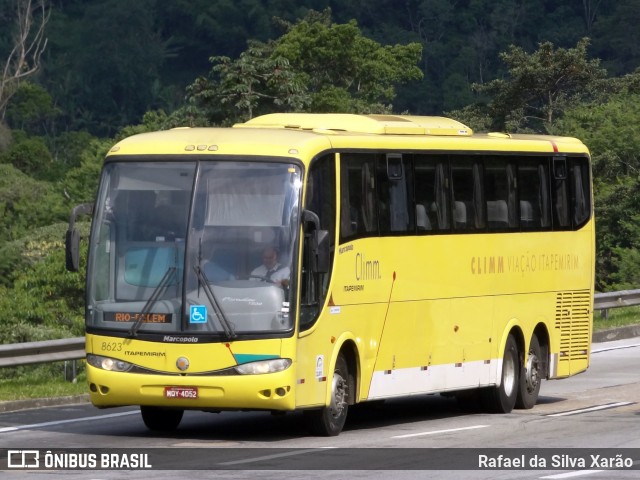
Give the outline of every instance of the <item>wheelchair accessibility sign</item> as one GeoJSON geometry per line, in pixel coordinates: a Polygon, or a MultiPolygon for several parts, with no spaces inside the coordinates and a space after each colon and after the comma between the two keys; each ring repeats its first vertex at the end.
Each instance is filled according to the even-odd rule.
{"type": "Polygon", "coordinates": [[[190,310],[189,323],[207,323],[207,307],[204,305],[191,305],[190,310]]]}

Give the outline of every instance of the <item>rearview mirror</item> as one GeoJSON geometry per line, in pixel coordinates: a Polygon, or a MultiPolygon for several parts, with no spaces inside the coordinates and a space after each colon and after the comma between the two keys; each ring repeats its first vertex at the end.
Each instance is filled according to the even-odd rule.
{"type": "Polygon", "coordinates": [[[79,270],[80,235],[78,231],[75,227],[76,220],[79,215],[88,214],[92,214],[94,206],[93,204],[81,204],[74,207],[70,216],[68,229],[65,236],[65,261],[67,270],[75,272],[79,270]]]}

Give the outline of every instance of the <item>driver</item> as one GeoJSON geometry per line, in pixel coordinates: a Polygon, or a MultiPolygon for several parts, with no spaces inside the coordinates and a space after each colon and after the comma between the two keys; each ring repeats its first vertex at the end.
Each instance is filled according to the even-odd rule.
{"type": "Polygon", "coordinates": [[[288,286],[290,273],[289,267],[278,262],[278,250],[274,247],[270,246],[265,248],[262,253],[262,264],[256,268],[251,273],[251,277],[258,280],[275,283],[284,287],[288,286]]]}

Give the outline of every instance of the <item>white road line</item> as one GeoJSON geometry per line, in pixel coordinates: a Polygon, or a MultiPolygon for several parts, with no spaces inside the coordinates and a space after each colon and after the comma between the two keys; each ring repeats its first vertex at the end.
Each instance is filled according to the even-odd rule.
{"type": "Polygon", "coordinates": [[[603,472],[605,470],[582,470],[580,471],[576,471],[559,474],[552,475],[540,477],[542,479],[562,479],[575,477],[580,476],[591,475],[591,474],[603,472]]]}
{"type": "Polygon", "coordinates": [[[390,437],[396,439],[416,437],[444,433],[448,433],[476,429],[488,427],[490,425],[477,425],[473,426],[465,427],[450,429],[440,430],[424,432],[419,433],[402,435],[390,437]]]}
{"type": "Polygon", "coordinates": [[[614,408],[633,404],[635,402],[619,402],[607,404],[586,408],[569,411],[553,414],[545,415],[551,417],[568,416],[587,412],[596,411],[614,408]]]}
{"type": "Polygon", "coordinates": [[[63,424],[87,421],[92,421],[118,417],[135,414],[139,414],[139,410],[96,416],[56,421],[10,427],[4,427],[0,428],[0,433],[13,432],[13,431],[26,430],[37,428],[52,426],[63,424]]]}
{"type": "Polygon", "coordinates": [[[626,349],[631,348],[640,347],[640,344],[633,344],[629,345],[623,345],[619,346],[605,347],[597,349],[592,349],[591,353],[597,353],[609,351],[613,350],[626,349]]]}
{"type": "Polygon", "coordinates": [[[326,449],[338,448],[336,447],[321,447],[319,448],[313,448],[283,453],[268,455],[246,459],[239,460],[226,462],[218,463],[218,465],[228,466],[256,462],[286,457],[310,453],[314,453],[326,449]]]}

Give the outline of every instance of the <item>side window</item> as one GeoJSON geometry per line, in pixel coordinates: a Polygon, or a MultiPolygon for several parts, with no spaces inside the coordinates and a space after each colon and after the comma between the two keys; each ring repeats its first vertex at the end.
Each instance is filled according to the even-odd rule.
{"type": "Polygon", "coordinates": [[[412,171],[409,158],[400,154],[387,154],[385,155],[377,155],[377,168],[376,172],[378,208],[379,226],[381,234],[405,232],[414,232],[413,194],[412,190],[413,184],[411,180],[412,171]]]}
{"type": "Polygon", "coordinates": [[[331,154],[315,160],[311,164],[309,171],[308,178],[305,209],[306,208],[317,214],[320,220],[320,227],[329,232],[332,243],[335,236],[336,197],[335,184],[335,168],[334,155],[331,154]]]}
{"type": "Polygon", "coordinates": [[[576,228],[580,227],[590,218],[591,212],[591,202],[590,179],[589,165],[587,159],[573,159],[571,168],[572,188],[573,221],[576,228]]]}
{"type": "Polygon", "coordinates": [[[482,169],[477,160],[459,157],[453,157],[451,164],[453,229],[458,230],[477,230],[485,228],[485,217],[482,187],[482,169]]]}
{"type": "Polygon", "coordinates": [[[375,155],[369,154],[341,154],[341,212],[340,221],[341,229],[340,236],[341,240],[364,236],[377,235],[378,227],[377,211],[375,191],[376,186],[375,171],[375,155]]]}
{"type": "MultiPolygon", "coordinates": [[[[332,266],[335,250],[334,240],[335,236],[336,198],[335,162],[334,155],[330,154],[315,160],[311,163],[307,178],[305,208],[317,214],[320,221],[320,228],[329,232],[330,242],[330,262],[332,266]]],[[[304,241],[306,248],[304,252],[301,273],[300,330],[305,330],[311,327],[317,319],[322,306],[327,295],[332,268],[327,273],[317,274],[312,274],[310,270],[311,259],[308,249],[308,242],[304,241]]]]}
{"type": "Polygon", "coordinates": [[[518,169],[518,184],[520,216],[520,225],[523,230],[529,230],[548,229],[551,227],[550,200],[548,185],[549,174],[548,169],[548,158],[535,159],[524,159],[520,161],[518,169]]]}
{"type": "Polygon", "coordinates": [[[442,156],[417,155],[414,162],[415,190],[416,227],[418,232],[443,231],[450,229],[449,182],[447,164],[447,158],[442,156]]]}
{"type": "Polygon", "coordinates": [[[485,185],[487,212],[487,219],[488,225],[491,230],[500,230],[517,229],[519,226],[519,220],[517,214],[517,181],[515,165],[508,158],[490,158],[485,161],[485,185]]]}

